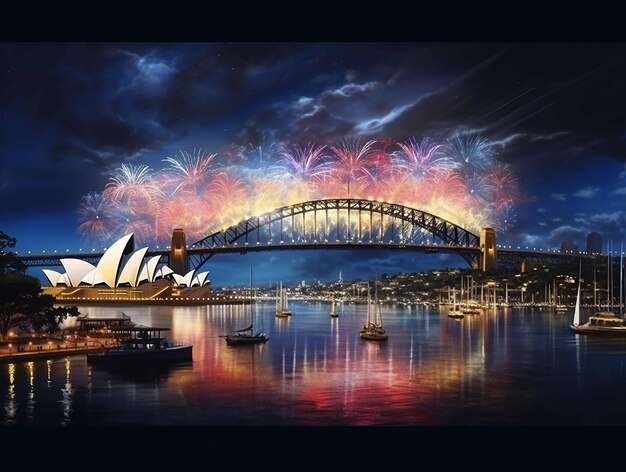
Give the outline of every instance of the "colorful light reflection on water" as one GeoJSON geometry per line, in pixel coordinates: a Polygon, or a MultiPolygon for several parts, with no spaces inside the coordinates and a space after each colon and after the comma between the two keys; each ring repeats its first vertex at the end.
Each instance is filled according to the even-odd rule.
{"type": "Polygon", "coordinates": [[[170,328],[169,339],[193,342],[193,363],[167,368],[118,371],[89,366],[84,356],[0,365],[0,423],[4,425],[159,425],[195,426],[302,425],[424,426],[497,425],[626,425],[626,368],[626,345],[623,340],[583,337],[569,332],[570,314],[555,314],[548,311],[512,309],[489,313],[456,321],[447,317],[444,308],[384,307],[383,318],[390,339],[385,343],[362,341],[357,333],[365,318],[365,305],[339,305],[340,318],[329,318],[329,304],[317,302],[292,302],[293,316],[287,320],[273,317],[273,301],[257,304],[262,326],[270,338],[268,344],[249,347],[230,347],[218,336],[243,325],[247,319],[246,307],[226,306],[204,307],[82,307],[80,311],[96,316],[102,312],[125,311],[137,323],[170,328]]]}

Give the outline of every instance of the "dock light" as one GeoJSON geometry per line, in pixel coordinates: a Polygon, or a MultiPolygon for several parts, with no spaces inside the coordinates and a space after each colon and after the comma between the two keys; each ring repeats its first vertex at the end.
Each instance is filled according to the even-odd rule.
{"type": "Polygon", "coordinates": [[[51,349],[52,342],[50,341],[48,342],[49,350],[51,349]]]}
{"type": "Polygon", "coordinates": [[[9,349],[9,353],[11,353],[12,348],[12,344],[10,342],[8,345],[9,349]]]}

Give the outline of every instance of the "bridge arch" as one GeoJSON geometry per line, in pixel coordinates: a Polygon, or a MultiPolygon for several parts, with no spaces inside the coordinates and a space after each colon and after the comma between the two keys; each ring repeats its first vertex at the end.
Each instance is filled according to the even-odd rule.
{"type": "MultiPolygon", "coordinates": [[[[421,244],[430,237],[447,246],[463,248],[479,248],[480,241],[479,236],[451,222],[430,213],[398,204],[361,199],[338,198],[309,201],[281,207],[263,214],[246,219],[225,229],[213,233],[189,246],[191,257],[195,267],[200,267],[214,254],[206,249],[239,246],[280,245],[292,243],[318,245],[333,242],[349,244],[356,243],[367,243],[379,245],[396,243],[402,245],[421,244]]],[[[461,256],[472,265],[477,264],[477,255],[465,253],[461,256]]]]}

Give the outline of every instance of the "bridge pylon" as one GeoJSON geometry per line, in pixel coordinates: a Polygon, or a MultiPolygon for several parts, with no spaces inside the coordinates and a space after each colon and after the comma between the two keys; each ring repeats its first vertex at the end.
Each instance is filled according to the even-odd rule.
{"type": "Polygon", "coordinates": [[[181,228],[175,228],[172,235],[169,259],[169,267],[176,273],[184,276],[188,271],[188,262],[186,240],[186,236],[184,230],[181,228]]]}
{"type": "Polygon", "coordinates": [[[497,270],[497,257],[496,236],[494,228],[482,228],[480,234],[480,247],[481,251],[480,256],[480,269],[484,272],[492,272],[497,270]]]}

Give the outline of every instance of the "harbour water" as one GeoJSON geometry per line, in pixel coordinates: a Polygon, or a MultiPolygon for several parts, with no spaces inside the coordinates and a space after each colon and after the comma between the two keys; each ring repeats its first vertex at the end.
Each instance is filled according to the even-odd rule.
{"type": "Polygon", "coordinates": [[[273,301],[257,303],[257,323],[271,338],[265,345],[230,347],[218,336],[247,325],[247,306],[174,307],[110,306],[80,307],[81,312],[96,316],[105,312],[124,311],[137,323],[170,329],[168,339],[193,343],[193,362],[170,367],[123,370],[89,366],[84,355],[31,362],[0,364],[0,424],[46,426],[93,425],[188,426],[535,426],[626,425],[626,339],[576,335],[569,328],[573,312],[559,313],[534,309],[510,309],[487,312],[458,321],[447,317],[445,308],[383,306],[382,318],[390,340],[381,343],[361,340],[358,333],[366,317],[366,305],[338,304],[339,318],[329,317],[330,303],[291,301],[292,317],[275,318],[273,301]]]}

